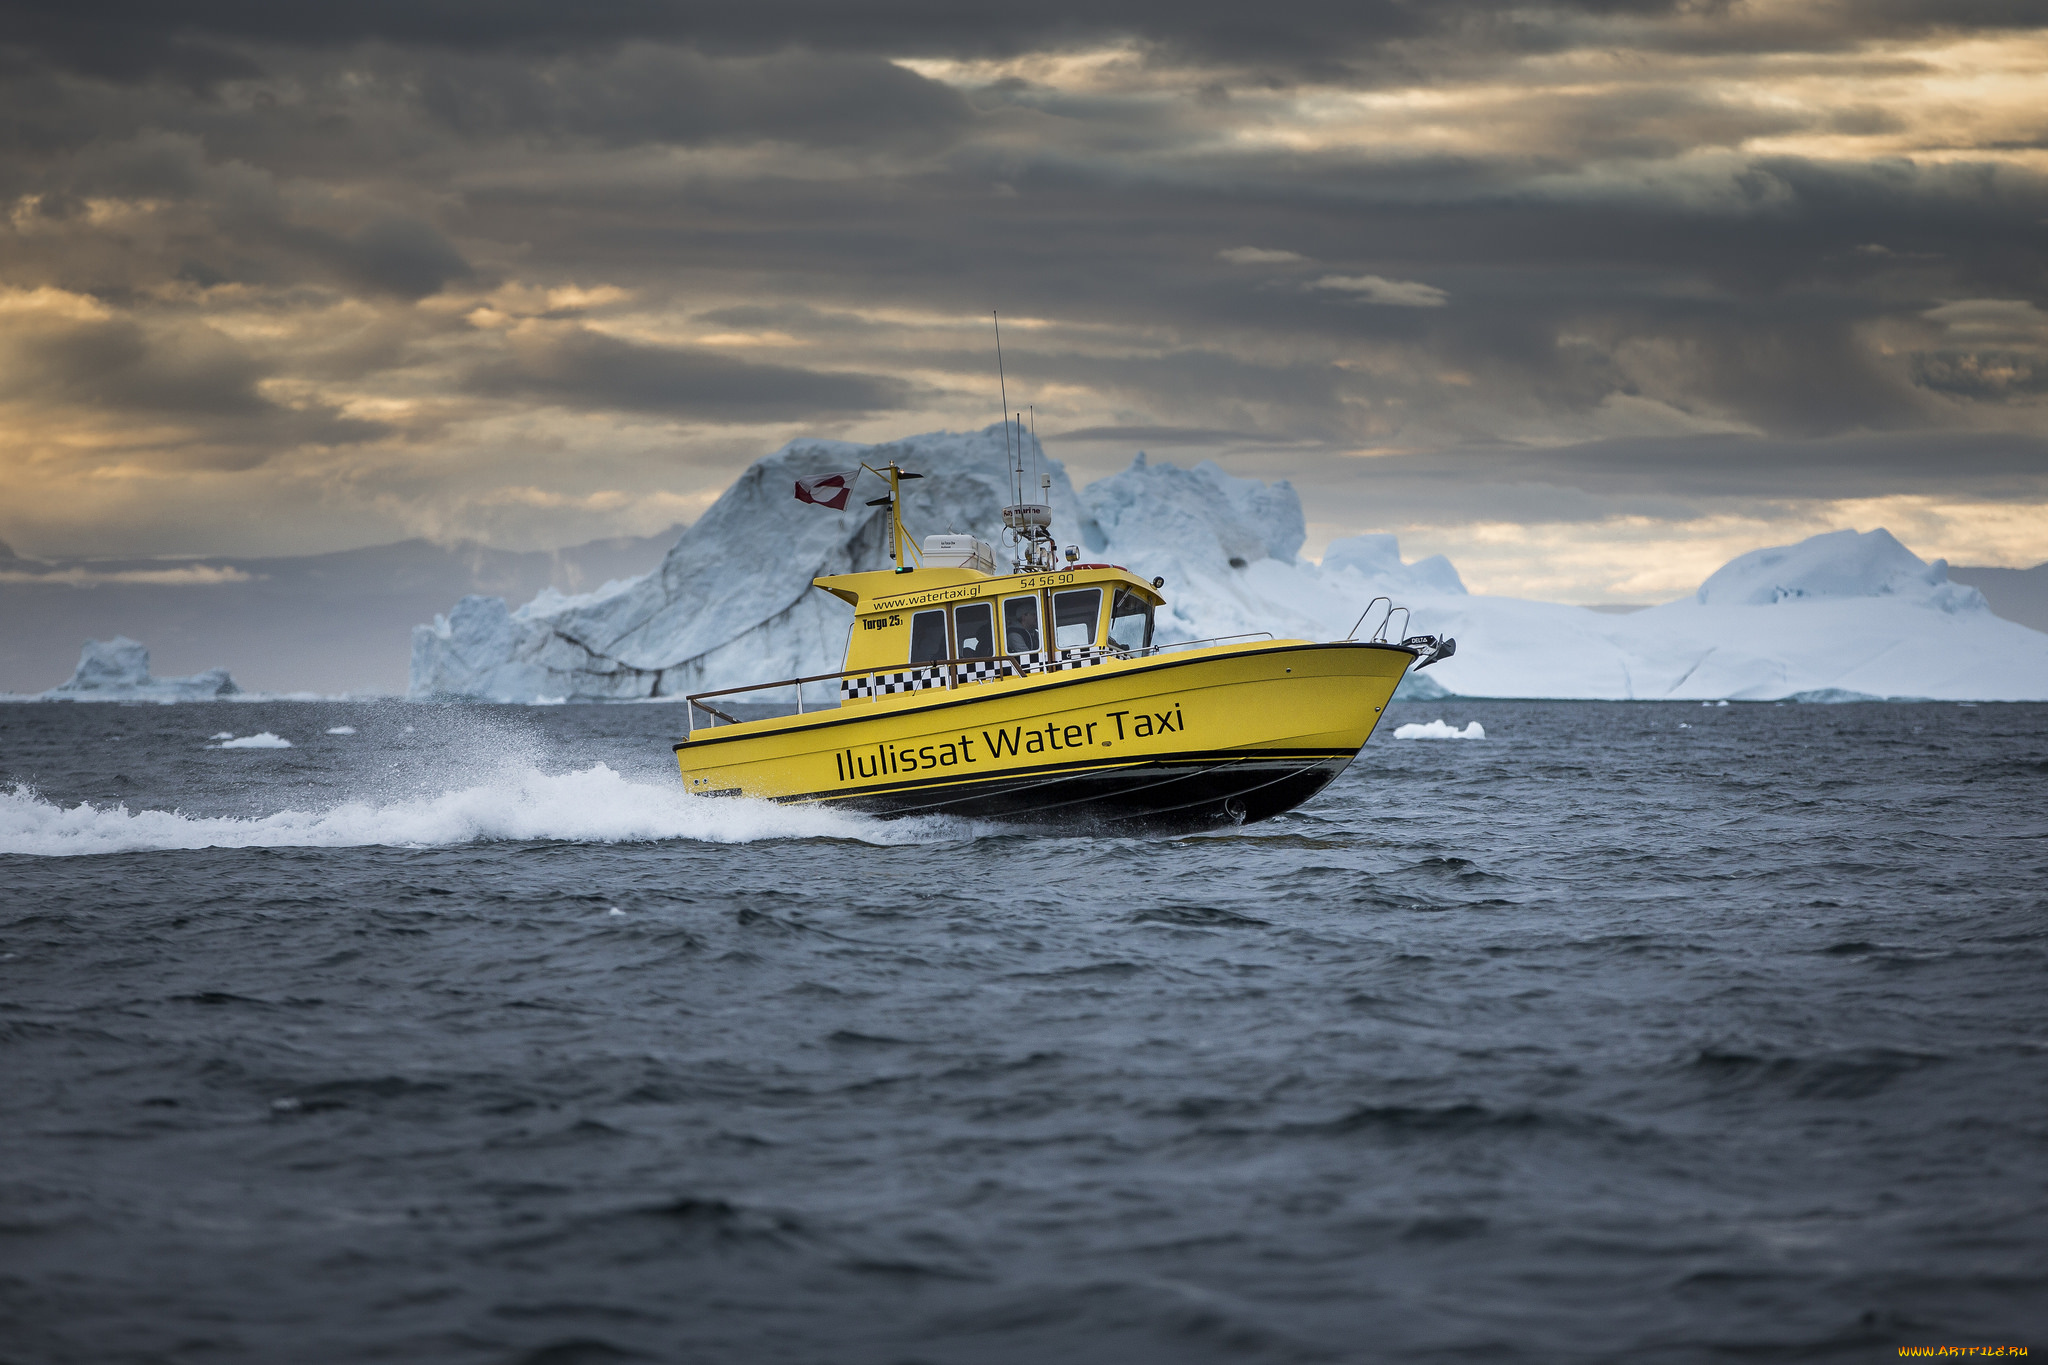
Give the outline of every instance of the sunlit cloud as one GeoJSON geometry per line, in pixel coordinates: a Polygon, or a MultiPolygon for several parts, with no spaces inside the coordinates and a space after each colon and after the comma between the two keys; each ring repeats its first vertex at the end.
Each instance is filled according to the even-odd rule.
{"type": "Polygon", "coordinates": [[[1337,291],[1354,296],[1358,302],[1393,307],[1430,308],[1443,307],[1448,301],[1448,295],[1442,290],[1421,282],[1390,280],[1376,275],[1346,276],[1331,275],[1313,281],[1314,289],[1337,291]]]}
{"type": "Polygon", "coordinates": [[[1306,263],[1309,258],[1292,251],[1251,247],[1247,246],[1225,249],[1217,252],[1217,257],[1230,263],[1244,265],[1306,263]]]}
{"type": "Polygon", "coordinates": [[[0,583],[13,584],[60,585],[83,589],[107,585],[127,585],[192,587],[214,586],[255,581],[258,577],[236,567],[224,565],[191,565],[167,568],[137,569],[93,569],[88,567],[68,566],[42,571],[0,567],[0,583]]]}

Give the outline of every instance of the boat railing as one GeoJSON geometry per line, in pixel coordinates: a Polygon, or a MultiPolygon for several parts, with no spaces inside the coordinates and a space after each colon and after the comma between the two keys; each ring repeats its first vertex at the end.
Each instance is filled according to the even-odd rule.
{"type": "Polygon", "coordinates": [[[697,709],[729,724],[740,723],[737,718],[706,704],[703,699],[789,687],[795,687],[797,714],[805,714],[803,688],[805,684],[840,680],[914,668],[946,668],[946,689],[951,690],[959,685],[958,668],[964,665],[988,665],[1005,661],[1020,674],[1032,672],[1041,666],[1032,662],[1033,655],[1004,654],[924,660],[897,665],[873,665],[689,694],[686,698],[690,733],[694,733],[694,716],[697,709]]]}
{"type": "Polygon", "coordinates": [[[1273,639],[1272,632],[1258,631],[1187,641],[1173,642],[1133,649],[1119,649],[1123,657],[1143,657],[1164,652],[1245,639],[1273,639]]]}
{"type": "Polygon", "coordinates": [[[1367,616],[1371,614],[1374,607],[1381,603],[1386,603],[1386,613],[1371,639],[1374,643],[1385,639],[1385,631],[1396,608],[1391,598],[1384,595],[1379,595],[1372,598],[1345,639],[1346,643],[1355,639],[1367,616]]]}
{"type": "MultiPolygon", "coordinates": [[[[874,665],[699,692],[685,697],[687,733],[693,736],[696,711],[702,710],[716,720],[736,725],[740,719],[705,703],[706,699],[790,687],[795,689],[797,715],[805,714],[803,685],[919,668],[945,668],[945,688],[950,691],[962,685],[958,672],[962,666],[1006,664],[1020,676],[1057,669],[1060,661],[1045,657],[1045,651],[1033,651],[1022,654],[979,655],[908,662],[902,665],[874,665]]],[[[1113,646],[1102,647],[1116,657],[1137,658],[1175,650],[1242,639],[1273,638],[1270,632],[1251,632],[1130,649],[1113,646]]]]}

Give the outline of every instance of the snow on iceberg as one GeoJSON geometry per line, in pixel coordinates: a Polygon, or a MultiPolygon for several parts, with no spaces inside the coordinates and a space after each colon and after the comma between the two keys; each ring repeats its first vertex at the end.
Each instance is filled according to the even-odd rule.
{"type": "Polygon", "coordinates": [[[1332,542],[1322,557],[1321,569],[1326,574],[1348,573],[1377,589],[1397,589],[1406,594],[1421,593],[1462,596],[1468,593],[1453,564],[1441,554],[1408,564],[1401,562],[1396,535],[1380,533],[1350,537],[1332,542]]]}
{"type": "Polygon", "coordinates": [[[1866,534],[1847,529],[1814,536],[1795,545],[1760,549],[1738,556],[1706,579],[1695,594],[1697,603],[1710,606],[1769,605],[1789,601],[1895,596],[1910,597],[1947,611],[1978,611],[1988,606],[1977,589],[1948,581],[1946,560],[1922,561],[1881,527],[1866,534]]]}
{"type": "MultiPolygon", "coordinates": [[[[1406,564],[1393,535],[1361,535],[1333,542],[1318,564],[1301,558],[1306,526],[1294,488],[1233,477],[1209,462],[1188,470],[1144,458],[1076,494],[1060,464],[1027,445],[1027,456],[1053,475],[1054,534],[1087,554],[1167,581],[1157,637],[1168,643],[1257,632],[1313,639],[1431,634],[1457,637],[1458,654],[1404,681],[1399,698],[1474,697],[1659,700],[1913,698],[1964,700],[2048,700],[2048,636],[1993,616],[1976,590],[1948,581],[1944,562],[1924,563],[1885,531],[1841,531],[1737,557],[1681,601],[1620,617],[1560,604],[1471,594],[1442,555],[1406,564]],[[1405,607],[1398,612],[1359,614],[1381,593],[1405,607]]],[[[548,592],[515,610],[498,598],[470,597],[413,634],[412,695],[520,701],[657,698],[837,669],[851,620],[845,604],[810,587],[812,577],[885,565],[888,524],[881,508],[832,513],[794,500],[793,480],[893,460],[928,477],[905,487],[905,520],[915,535],[961,530],[1000,545],[1000,508],[1009,500],[1002,426],[967,434],[935,433],[877,446],[795,441],[750,467],[681,539],[655,573],[572,599],[548,592]]],[[[829,682],[809,691],[822,704],[837,695],[829,682]]]]}
{"type": "Polygon", "coordinates": [[[151,675],[148,648],[136,641],[120,635],[109,641],[89,640],[82,650],[78,666],[68,681],[40,695],[45,700],[171,701],[196,700],[235,695],[240,692],[227,670],[218,668],[183,678],[158,678],[151,675]]]}

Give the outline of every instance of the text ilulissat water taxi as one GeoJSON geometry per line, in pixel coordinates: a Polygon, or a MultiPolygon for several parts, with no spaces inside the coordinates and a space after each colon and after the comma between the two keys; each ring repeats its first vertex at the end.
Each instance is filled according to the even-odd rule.
{"type": "MultiPolygon", "coordinates": [[[[1113,564],[1056,562],[1047,506],[1021,503],[1005,509],[1006,538],[1015,544],[1015,572],[997,574],[992,546],[970,536],[932,536],[913,548],[900,522],[899,480],[920,477],[892,465],[872,471],[888,479],[894,569],[819,577],[813,584],[851,604],[855,617],[841,671],[692,695],[690,736],[673,746],[687,791],[826,805],[884,815],[945,814],[1042,824],[1185,831],[1262,820],[1305,802],[1345,769],[1366,743],[1405,672],[1453,653],[1455,642],[1430,636],[1323,643],[1258,636],[1162,645],[1152,639],[1163,583],[1113,564]],[[738,721],[713,700],[796,687],[798,714],[738,721]],[[838,680],[837,708],[803,711],[803,686],[838,680]],[[697,727],[698,711],[726,724],[697,727]]],[[[799,484],[798,498],[842,509],[857,471],[799,484]]]]}

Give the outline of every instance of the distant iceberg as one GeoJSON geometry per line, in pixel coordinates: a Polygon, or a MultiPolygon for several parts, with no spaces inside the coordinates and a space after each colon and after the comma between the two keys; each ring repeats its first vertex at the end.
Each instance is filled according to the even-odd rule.
{"type": "Polygon", "coordinates": [[[1740,556],[1709,577],[1693,596],[1621,617],[1506,598],[1416,598],[1416,615],[1461,640],[1458,656],[1430,670],[1440,684],[1461,695],[1662,700],[2048,700],[2048,636],[1994,616],[1976,589],[1948,581],[1944,562],[1923,562],[1882,529],[1866,533],[1840,531],[1740,556]]]}
{"type": "MultiPolygon", "coordinates": [[[[1171,642],[1258,633],[1320,640],[1427,633],[1457,637],[1457,655],[1403,681],[1401,699],[1464,697],[1644,700],[2048,699],[2048,636],[1992,615],[1976,589],[1949,581],[1944,561],[1924,562],[1885,531],[1840,531],[1736,557],[1683,600],[1622,616],[1553,603],[1469,594],[1455,567],[1440,555],[1404,563],[1395,536],[1375,533],[1334,541],[1317,564],[1301,557],[1307,529],[1292,486],[1234,477],[1208,461],[1187,470],[1138,455],[1129,467],[1076,493],[1062,467],[1025,438],[1027,464],[1050,474],[1054,535],[1086,556],[1167,580],[1158,638],[1171,642]],[[1359,619],[1379,594],[1406,608],[1388,615],[1383,603],[1359,619]]],[[[797,440],[752,465],[678,541],[657,571],[573,598],[548,591],[515,610],[500,598],[469,596],[413,633],[411,696],[518,701],[655,699],[837,669],[852,618],[845,604],[810,587],[812,577],[885,565],[888,519],[861,496],[842,514],[795,501],[793,480],[894,460],[928,477],[904,487],[904,518],[915,534],[965,531],[1000,545],[1000,508],[1009,500],[1002,426],[968,434],[933,433],[879,446],[797,440]]],[[[829,682],[808,691],[817,703],[837,696],[829,682]]]]}
{"type": "Polygon", "coordinates": [[[1814,536],[1795,545],[1754,550],[1732,560],[1702,583],[1693,600],[1704,606],[1745,606],[1835,599],[1900,596],[1950,611],[1979,611],[1988,605],[1977,589],[1948,581],[1946,560],[1922,561],[1883,528],[1861,534],[1847,529],[1814,536]]]}
{"type": "Polygon", "coordinates": [[[183,678],[158,678],[151,675],[149,649],[134,640],[119,636],[107,641],[88,641],[82,650],[79,663],[70,680],[40,695],[46,700],[161,701],[201,700],[237,695],[240,691],[226,669],[218,668],[183,678]]]}

